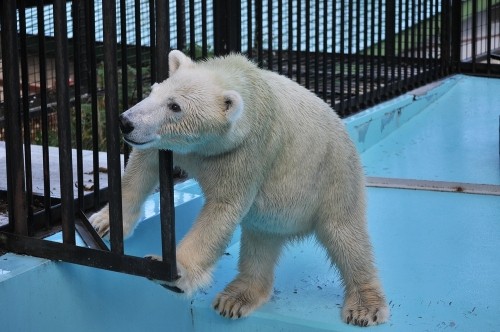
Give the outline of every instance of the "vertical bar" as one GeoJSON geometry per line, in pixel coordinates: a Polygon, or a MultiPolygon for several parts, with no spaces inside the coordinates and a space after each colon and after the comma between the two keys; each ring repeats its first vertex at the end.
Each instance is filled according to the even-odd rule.
{"type": "MultiPolygon", "coordinates": [[[[409,21],[410,13],[409,0],[405,0],[405,29],[404,33],[405,45],[405,62],[409,65],[411,66],[410,59],[410,54],[411,50],[409,38],[410,38],[410,28],[409,21]]],[[[409,85],[408,81],[409,79],[409,68],[405,68],[404,75],[405,85],[406,89],[409,85]]]]}
{"type": "Polygon", "coordinates": [[[491,0],[487,0],[487,36],[486,40],[487,46],[486,54],[488,55],[486,61],[487,68],[486,72],[488,76],[491,74],[492,65],[491,64],[491,53],[492,33],[492,2],[491,0]]]}
{"type": "Polygon", "coordinates": [[[332,25],[331,40],[332,45],[331,62],[330,84],[331,96],[331,107],[335,109],[338,114],[340,114],[336,106],[336,84],[337,68],[336,53],[337,27],[337,4],[336,0],[333,0],[331,4],[332,25]]]}
{"type": "Polygon", "coordinates": [[[310,42],[310,38],[311,40],[310,33],[310,11],[311,1],[306,1],[305,4],[305,87],[310,90],[310,49],[311,51],[310,42]]]}
{"type": "Polygon", "coordinates": [[[201,12],[201,17],[202,23],[201,21],[202,27],[202,57],[205,58],[208,56],[208,52],[207,23],[207,0],[201,0],[201,7],[202,5],[201,12]]]}
{"type": "MultiPolygon", "coordinates": [[[[247,3],[247,41],[248,49],[247,51],[249,59],[253,57],[253,26],[252,22],[253,18],[253,0],[248,0],[247,3]]],[[[215,2],[214,5],[214,19],[216,18],[215,7],[215,2]]],[[[217,35],[215,35],[215,39],[217,39],[217,35]]]]}
{"type": "Polygon", "coordinates": [[[25,181],[28,227],[29,234],[33,232],[33,193],[32,172],[31,149],[31,136],[30,121],[29,98],[29,80],[27,47],[25,1],[21,0],[18,3],[18,7],[20,31],[21,72],[22,90],[22,109],[23,121],[24,143],[25,175],[25,181]]]}
{"type": "Polygon", "coordinates": [[[56,50],[56,78],[57,100],[58,135],[59,143],[59,165],[61,192],[61,214],[62,222],[63,242],[69,244],[75,244],[75,240],[74,207],[73,202],[74,198],[73,189],[72,156],[71,135],[68,80],[69,82],[69,68],[67,42],[67,30],[66,1],[62,0],[54,0],[54,18],[56,50]]]}
{"type": "Polygon", "coordinates": [[[371,3],[371,26],[370,24],[371,35],[370,60],[370,99],[373,104],[375,100],[375,88],[376,90],[375,81],[375,69],[376,55],[375,34],[375,30],[376,4],[374,0],[371,3]]]}
{"type": "MultiPolygon", "coordinates": [[[[454,72],[460,72],[461,68],[461,32],[462,25],[461,27],[462,11],[461,13],[462,5],[461,0],[452,0],[452,9],[451,18],[452,22],[451,27],[451,70],[454,72]]],[[[475,39],[475,36],[472,37],[475,39]]]]}
{"type": "Polygon", "coordinates": [[[116,22],[116,6],[114,1],[110,1],[102,0],[103,17],[104,39],[104,74],[105,84],[106,132],[107,153],[109,205],[110,233],[111,251],[122,255],[124,251],[123,244],[122,204],[121,195],[121,171],[119,145],[120,147],[120,140],[117,123],[119,122],[118,115],[118,98],[117,55],[116,43],[117,41],[116,22]]]}
{"type": "Polygon", "coordinates": [[[190,38],[190,55],[192,58],[196,58],[195,27],[195,11],[194,0],[189,0],[189,23],[190,28],[189,32],[190,38]]]}
{"type": "Polygon", "coordinates": [[[283,9],[283,5],[282,0],[278,0],[278,32],[278,50],[277,54],[278,58],[278,71],[281,75],[283,72],[283,9]]]}
{"type": "MultiPolygon", "coordinates": [[[[160,215],[162,242],[162,253],[163,261],[167,261],[171,267],[166,276],[167,280],[173,280],[177,279],[176,255],[175,238],[175,217],[173,185],[173,156],[171,151],[159,151],[160,205],[160,215]]],[[[168,60],[167,55],[170,48],[170,31],[169,27],[170,23],[169,16],[169,0],[157,0],[156,15],[156,23],[157,39],[156,37],[157,76],[159,83],[168,77],[168,60]]]]}
{"type": "Polygon", "coordinates": [[[361,8],[360,1],[356,1],[356,18],[355,22],[356,26],[355,37],[355,53],[354,57],[355,61],[355,81],[354,104],[354,110],[352,108],[350,114],[355,110],[359,110],[361,102],[360,101],[360,34],[361,36],[360,29],[361,24],[360,20],[361,12],[361,8]]]}
{"type": "Polygon", "coordinates": [[[14,227],[15,234],[27,235],[28,231],[26,215],[26,200],[24,190],[24,170],[22,148],[21,114],[20,109],[18,57],[16,10],[16,0],[3,0],[0,14],[2,35],[1,39],[2,47],[2,56],[3,66],[5,118],[7,176],[8,198],[9,225],[14,227]]]}
{"type": "Polygon", "coordinates": [[[73,57],[74,62],[75,102],[74,106],[75,108],[75,130],[77,154],[77,175],[78,197],[78,208],[81,212],[85,210],[84,203],[83,156],[82,152],[83,148],[82,139],[82,121],[81,98],[81,85],[80,60],[81,62],[80,53],[81,53],[80,46],[80,1],[76,0],[72,0],[73,30],[73,57]]]}
{"type": "Polygon", "coordinates": [[[293,30],[294,32],[293,23],[293,8],[292,1],[290,0],[288,2],[288,44],[287,65],[287,76],[292,79],[293,73],[293,30]]]}
{"type": "Polygon", "coordinates": [[[301,51],[301,43],[302,41],[301,36],[302,32],[301,25],[301,12],[302,8],[301,4],[301,0],[297,0],[297,27],[296,25],[297,33],[297,41],[296,62],[296,80],[300,85],[301,81],[301,72],[302,60],[300,55],[301,51]]]}
{"type": "Polygon", "coordinates": [[[257,62],[260,68],[261,67],[263,66],[263,10],[263,0],[256,0],[255,3],[255,15],[256,29],[255,36],[256,34],[257,58],[257,62]]]}
{"type": "Polygon", "coordinates": [[[267,63],[268,61],[267,67],[269,70],[273,70],[273,1],[269,0],[268,1],[268,10],[267,15],[268,25],[267,34],[268,42],[267,59],[267,63]]]}
{"type": "MultiPolygon", "coordinates": [[[[328,97],[327,88],[327,80],[328,74],[327,76],[328,66],[328,33],[329,29],[328,22],[328,7],[326,2],[323,2],[323,23],[322,21],[323,27],[323,41],[322,64],[322,91],[323,99],[327,102],[328,97]]],[[[330,73],[330,75],[334,75],[333,69],[330,73]]],[[[329,97],[333,98],[333,95],[329,97]]]]}
{"type": "Polygon", "coordinates": [[[369,105],[368,96],[368,91],[367,93],[368,87],[368,20],[369,22],[368,15],[368,1],[363,2],[364,6],[363,11],[364,15],[363,26],[363,55],[363,96],[362,101],[365,106],[369,105]]]}
{"type": "Polygon", "coordinates": [[[135,42],[135,65],[136,75],[135,82],[136,80],[137,101],[143,100],[143,84],[142,61],[142,37],[141,28],[142,30],[141,23],[141,0],[135,0],[135,34],[136,37],[135,42]]]}
{"type": "Polygon", "coordinates": [[[156,75],[156,38],[156,23],[155,16],[156,18],[155,4],[155,0],[149,0],[149,9],[150,31],[150,54],[151,68],[150,72],[151,78],[151,83],[157,82],[156,75]]]}
{"type": "Polygon", "coordinates": [[[122,78],[121,82],[122,96],[122,110],[124,111],[128,109],[128,78],[127,71],[128,73],[127,42],[127,4],[126,0],[120,0],[120,31],[121,39],[120,37],[121,64],[122,78]]]}
{"type": "Polygon", "coordinates": [[[339,113],[342,117],[345,113],[345,98],[344,94],[345,84],[345,37],[344,39],[345,33],[345,24],[346,26],[345,19],[346,13],[345,2],[341,0],[340,7],[340,56],[339,60],[340,70],[340,89],[339,94],[340,102],[340,106],[338,110],[339,113]]]}
{"type": "Polygon", "coordinates": [[[345,14],[348,18],[347,23],[348,27],[347,32],[348,37],[347,46],[347,75],[346,100],[346,107],[343,113],[343,117],[349,114],[351,110],[352,106],[352,90],[353,86],[352,81],[352,61],[353,35],[353,19],[352,14],[354,5],[352,1],[349,1],[347,7],[347,11],[345,14]]]}
{"type": "Polygon", "coordinates": [[[386,0],[386,9],[385,13],[386,17],[385,30],[385,62],[384,60],[385,66],[385,95],[391,95],[393,87],[389,87],[390,83],[392,83],[390,77],[394,76],[393,70],[395,50],[396,30],[395,18],[396,16],[395,0],[386,0]]]}
{"type": "MultiPolygon", "coordinates": [[[[177,49],[182,51],[186,49],[186,25],[185,18],[185,0],[176,0],[176,9],[177,31],[177,49]]],[[[194,0],[190,0],[188,1],[192,1],[194,0]]]]}
{"type": "MultiPolygon", "coordinates": [[[[241,1],[221,0],[214,0],[213,4],[214,26],[214,51],[215,55],[223,55],[228,54],[231,52],[241,52],[241,1]]],[[[249,51],[251,50],[251,42],[249,45],[249,51]]]]}
{"type": "MultiPolygon", "coordinates": [[[[44,56],[40,56],[39,61],[40,85],[41,118],[42,138],[42,153],[43,173],[44,195],[44,223],[46,228],[50,228],[51,216],[51,204],[50,168],[49,145],[48,111],[47,106],[47,78],[46,59],[44,56]]],[[[38,37],[39,46],[38,51],[41,55],[46,54],[45,41],[45,27],[43,17],[44,5],[42,0],[37,3],[37,15],[38,37]]]]}
{"type": "Polygon", "coordinates": [[[95,12],[93,3],[86,1],[84,3],[85,8],[86,36],[86,42],[88,49],[89,61],[90,65],[89,72],[90,76],[88,80],[89,85],[88,89],[90,93],[91,101],[92,138],[93,162],[93,182],[94,186],[93,197],[94,201],[93,205],[96,210],[100,205],[100,189],[99,166],[99,118],[97,100],[97,74],[95,30],[95,12]]]}
{"type": "MultiPolygon", "coordinates": [[[[121,95],[122,93],[121,102],[121,107],[122,111],[126,111],[129,106],[128,76],[128,54],[127,47],[128,49],[127,40],[127,0],[120,0],[120,33],[121,37],[120,39],[121,73],[121,95]]],[[[130,145],[123,143],[121,145],[124,152],[124,159],[125,165],[128,161],[130,150],[130,145]]],[[[138,33],[140,37],[140,32],[136,31],[136,37],[138,33]]]]}
{"type": "Polygon", "coordinates": [[[315,9],[314,22],[315,35],[314,42],[315,40],[314,59],[314,91],[317,95],[319,92],[319,63],[320,41],[319,22],[320,18],[319,11],[320,10],[319,5],[319,0],[315,0],[315,6],[314,11],[315,9]]]}

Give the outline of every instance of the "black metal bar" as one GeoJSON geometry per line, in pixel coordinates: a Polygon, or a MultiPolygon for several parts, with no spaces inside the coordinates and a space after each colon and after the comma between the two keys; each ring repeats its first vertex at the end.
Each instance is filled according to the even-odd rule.
{"type": "Polygon", "coordinates": [[[360,35],[361,37],[360,29],[361,23],[360,19],[361,15],[361,11],[360,7],[361,7],[360,1],[356,1],[356,17],[355,22],[356,26],[355,39],[355,53],[354,57],[355,63],[355,83],[354,100],[354,104],[350,111],[351,114],[355,110],[359,109],[361,103],[360,94],[360,54],[361,50],[360,45],[360,35]]]}
{"type": "MultiPolygon", "coordinates": [[[[241,52],[241,1],[221,0],[214,0],[213,4],[214,26],[214,52],[216,56],[228,54],[231,52],[241,52]]],[[[250,42],[249,46],[249,50],[251,49],[252,45],[250,42]]],[[[251,29],[250,25],[249,32],[251,29]]]]}
{"type": "Polygon", "coordinates": [[[148,260],[139,257],[124,255],[114,252],[107,252],[83,247],[22,236],[3,232],[0,232],[0,247],[13,252],[55,260],[61,260],[67,262],[98,268],[140,276],[146,276],[152,279],[165,280],[165,271],[171,270],[172,266],[168,262],[164,262],[148,260]]]}
{"type": "Polygon", "coordinates": [[[300,85],[301,81],[301,68],[302,64],[301,57],[301,44],[302,40],[301,38],[302,30],[301,23],[302,25],[301,18],[301,12],[302,8],[301,4],[301,0],[297,0],[297,28],[296,26],[297,32],[297,37],[296,35],[297,41],[296,62],[296,80],[300,85]]]}
{"type": "Polygon", "coordinates": [[[202,58],[206,58],[208,55],[208,47],[207,28],[208,24],[207,23],[207,0],[201,0],[201,18],[202,28],[201,26],[202,32],[202,58]]]}
{"type": "Polygon", "coordinates": [[[310,90],[310,38],[311,40],[310,33],[310,8],[311,2],[306,2],[305,7],[305,62],[305,87],[310,90]]]}
{"type": "MultiPolygon", "coordinates": [[[[176,9],[177,31],[177,49],[182,51],[185,50],[186,46],[186,38],[185,5],[185,0],[176,0],[176,9]]],[[[191,1],[193,0],[188,0],[191,1]]]]}
{"type": "Polygon", "coordinates": [[[263,0],[256,0],[255,3],[255,21],[256,29],[255,33],[257,52],[257,62],[259,66],[259,67],[263,67],[263,7],[263,0]]]}
{"type": "Polygon", "coordinates": [[[7,179],[8,199],[9,224],[17,234],[28,234],[26,210],[26,201],[24,189],[24,172],[22,138],[19,85],[18,53],[16,11],[16,0],[3,0],[1,6],[0,20],[2,36],[1,40],[2,46],[2,51],[4,90],[6,148],[7,179]]]}
{"type": "Polygon", "coordinates": [[[75,101],[74,105],[75,111],[75,126],[77,166],[78,208],[81,212],[85,210],[84,201],[83,159],[82,124],[81,94],[81,78],[80,65],[81,61],[80,54],[81,54],[80,45],[80,1],[74,0],[72,2],[73,30],[73,43],[74,77],[75,90],[74,95],[75,101]]]}
{"type": "Polygon", "coordinates": [[[346,78],[347,80],[346,93],[345,100],[346,98],[345,109],[343,113],[343,116],[347,116],[352,106],[352,83],[353,79],[352,70],[353,70],[352,65],[352,61],[353,35],[353,25],[354,27],[352,14],[353,8],[353,1],[349,1],[347,5],[347,12],[343,14],[347,16],[347,27],[348,25],[347,32],[348,35],[347,40],[347,52],[344,51],[344,53],[347,53],[347,72],[346,78]]]}
{"type": "MultiPolygon", "coordinates": [[[[329,98],[327,90],[328,83],[327,80],[328,74],[334,75],[334,69],[328,67],[328,23],[327,25],[328,19],[328,7],[326,2],[323,2],[323,41],[322,64],[322,96],[325,101],[329,98]]],[[[330,99],[334,101],[334,94],[332,90],[331,94],[330,99]]],[[[336,47],[333,44],[332,47],[336,47]]]]}
{"type": "Polygon", "coordinates": [[[368,38],[369,40],[368,33],[368,21],[369,21],[368,17],[369,13],[368,8],[368,1],[363,2],[364,6],[363,8],[364,12],[363,29],[363,91],[362,102],[366,107],[369,103],[368,84],[368,38]]]}
{"type": "Polygon", "coordinates": [[[332,46],[332,50],[330,59],[331,63],[330,80],[331,102],[330,104],[332,108],[334,108],[336,112],[340,114],[336,102],[336,79],[337,71],[336,50],[337,30],[336,26],[337,22],[337,4],[336,0],[331,1],[331,7],[332,25],[331,40],[332,46]]]}
{"type": "Polygon", "coordinates": [[[122,110],[124,111],[128,109],[128,74],[127,41],[127,7],[126,0],[120,0],[120,35],[121,33],[120,41],[121,61],[122,81],[121,79],[122,89],[122,110]]]}
{"type": "Polygon", "coordinates": [[[293,73],[293,31],[294,33],[293,24],[293,8],[292,1],[288,1],[288,44],[287,65],[287,76],[292,79],[293,73]]]}
{"type": "Polygon", "coordinates": [[[385,68],[385,74],[384,95],[390,95],[391,93],[389,86],[391,79],[394,75],[393,68],[394,70],[395,43],[396,45],[396,24],[395,20],[396,16],[396,7],[395,0],[386,0],[385,17],[386,17],[385,28],[385,54],[384,58],[385,68]]]}
{"type": "MultiPolygon", "coordinates": [[[[253,13],[253,0],[248,0],[247,3],[247,43],[248,47],[247,52],[248,57],[251,58],[253,57],[253,29],[252,25],[253,13]]],[[[216,8],[216,4],[214,2],[214,21],[217,17],[216,14],[216,10],[218,10],[218,8],[216,8]]],[[[215,28],[214,31],[214,39],[216,40],[220,37],[215,32],[215,28]]]]}
{"type": "MultiPolygon", "coordinates": [[[[135,79],[136,83],[137,101],[143,100],[143,83],[142,60],[142,37],[141,28],[142,30],[141,23],[141,0],[135,0],[135,20],[134,18],[135,26],[135,34],[136,38],[135,43],[135,67],[136,75],[135,79]]],[[[126,22],[122,22],[122,24],[126,24],[126,22]]]]}
{"type": "Polygon", "coordinates": [[[340,73],[340,83],[339,96],[340,102],[337,111],[342,117],[345,113],[345,92],[344,94],[345,86],[345,37],[344,39],[345,34],[345,30],[346,20],[345,16],[346,16],[345,2],[341,0],[340,7],[340,55],[339,59],[340,73]]]}
{"type": "MultiPolygon", "coordinates": [[[[160,213],[162,248],[162,253],[163,261],[169,264],[169,268],[163,271],[163,277],[167,280],[173,280],[177,279],[176,253],[175,240],[175,215],[173,187],[173,156],[171,151],[160,151],[159,155],[160,203],[160,213]]],[[[168,63],[167,54],[170,49],[169,20],[169,0],[157,0],[156,21],[157,41],[157,62],[158,60],[157,73],[158,81],[164,81],[168,76],[168,63]]]]}
{"type": "Polygon", "coordinates": [[[151,78],[151,83],[157,82],[156,75],[156,38],[156,21],[155,0],[149,0],[149,9],[150,31],[150,54],[151,68],[150,72],[151,78]]]}
{"type": "Polygon", "coordinates": [[[278,19],[277,23],[278,45],[277,55],[278,59],[278,73],[282,74],[283,72],[283,5],[282,0],[278,0],[278,19]]]}
{"type": "Polygon", "coordinates": [[[119,145],[120,147],[120,139],[118,127],[115,125],[119,122],[118,115],[118,97],[117,56],[116,43],[117,39],[116,26],[116,6],[114,2],[103,0],[102,4],[103,12],[104,42],[104,55],[105,101],[107,157],[109,198],[109,212],[110,234],[111,250],[119,255],[124,253],[123,243],[122,204],[121,195],[121,171],[119,145]]]}
{"type": "MultiPolygon", "coordinates": [[[[126,0],[120,0],[120,39],[121,73],[121,85],[122,83],[121,91],[122,95],[121,100],[121,110],[126,111],[129,107],[129,100],[128,77],[128,56],[127,33],[127,4],[126,0]]],[[[122,146],[124,154],[124,162],[126,166],[130,153],[130,145],[123,143],[122,146]]],[[[140,37],[140,32],[136,32],[136,36],[139,35],[140,37]]],[[[136,22],[136,30],[137,28],[137,20],[136,22]]],[[[135,13],[137,16],[137,9],[135,13]]],[[[140,30],[142,28],[139,26],[140,30]]],[[[139,12],[140,15],[140,9],[139,12]]],[[[139,50],[140,53],[140,47],[139,50]]]]}
{"type": "Polygon", "coordinates": [[[68,43],[66,8],[66,2],[63,0],[56,0],[54,3],[54,29],[56,45],[56,76],[57,98],[57,110],[59,153],[59,166],[61,190],[61,211],[63,239],[64,243],[69,244],[75,244],[74,206],[73,203],[74,198],[73,189],[73,176],[70,115],[68,82],[69,80],[68,43]]]}
{"type": "Polygon", "coordinates": [[[267,67],[269,70],[273,70],[273,1],[268,1],[268,10],[267,14],[268,28],[267,30],[268,34],[267,38],[268,38],[267,62],[267,67]]]}
{"type": "Polygon", "coordinates": [[[189,46],[190,51],[190,55],[193,59],[196,58],[196,49],[195,28],[195,8],[194,4],[195,4],[194,0],[189,0],[189,26],[190,26],[189,30],[190,40],[189,38],[190,44],[190,48],[189,46]]]}
{"type": "Polygon", "coordinates": [[[487,74],[490,75],[491,73],[491,66],[492,68],[491,59],[492,59],[490,55],[491,55],[492,47],[491,48],[492,38],[492,2],[491,0],[487,0],[487,36],[486,40],[487,46],[486,54],[488,55],[486,60],[487,70],[487,74]]]}
{"type": "Polygon", "coordinates": [[[28,231],[31,235],[34,232],[33,227],[33,189],[31,151],[31,138],[29,100],[29,83],[28,60],[27,47],[26,24],[26,16],[24,0],[20,0],[18,3],[18,7],[20,31],[20,40],[21,74],[21,80],[22,84],[21,88],[22,94],[22,102],[21,104],[23,119],[24,149],[25,175],[25,184],[27,209],[28,231]]]}
{"type": "Polygon", "coordinates": [[[461,42],[461,30],[462,26],[460,22],[462,22],[462,5],[461,0],[452,0],[451,15],[451,22],[454,24],[451,24],[451,71],[455,72],[460,70],[461,42]]]}
{"type": "Polygon", "coordinates": [[[93,195],[94,201],[93,206],[95,210],[100,207],[101,197],[100,192],[99,163],[99,121],[99,113],[97,101],[97,74],[96,51],[95,28],[95,11],[93,6],[90,1],[84,1],[85,11],[86,33],[86,42],[89,52],[87,53],[90,59],[88,59],[90,67],[88,71],[89,78],[88,79],[88,91],[90,92],[92,131],[93,179],[94,188],[93,195]]]}
{"type": "MultiPolygon", "coordinates": [[[[39,59],[40,87],[41,126],[42,132],[42,154],[44,194],[44,222],[46,229],[50,228],[52,211],[51,206],[50,169],[49,144],[48,114],[47,99],[47,79],[46,58],[42,55],[39,59]]],[[[38,33],[39,54],[45,54],[46,49],[45,44],[45,26],[44,22],[41,18],[43,17],[44,5],[43,1],[39,1],[37,5],[37,18],[38,33]]]]}

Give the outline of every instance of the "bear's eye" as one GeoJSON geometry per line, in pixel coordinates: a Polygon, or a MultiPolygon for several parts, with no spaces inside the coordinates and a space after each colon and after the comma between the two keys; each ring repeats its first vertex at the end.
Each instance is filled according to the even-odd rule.
{"type": "Polygon", "coordinates": [[[170,110],[174,112],[180,112],[181,110],[180,106],[176,103],[172,103],[168,105],[170,110]]]}

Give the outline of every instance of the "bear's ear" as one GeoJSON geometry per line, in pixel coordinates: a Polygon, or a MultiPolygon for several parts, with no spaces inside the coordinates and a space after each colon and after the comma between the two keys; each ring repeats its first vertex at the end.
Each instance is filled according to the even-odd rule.
{"type": "Polygon", "coordinates": [[[194,64],[192,60],[181,52],[182,51],[176,50],[172,50],[169,54],[169,74],[171,75],[174,73],[182,66],[190,67],[194,64]]]}
{"type": "Polygon", "coordinates": [[[234,122],[238,120],[242,113],[244,105],[243,100],[241,96],[237,91],[232,90],[228,90],[223,92],[223,96],[225,105],[224,111],[227,118],[230,122],[234,122]]]}

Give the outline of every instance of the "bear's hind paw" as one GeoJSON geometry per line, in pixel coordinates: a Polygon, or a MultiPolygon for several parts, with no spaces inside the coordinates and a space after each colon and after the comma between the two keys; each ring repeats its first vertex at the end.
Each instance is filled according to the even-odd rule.
{"type": "Polygon", "coordinates": [[[342,312],[342,319],[348,324],[360,326],[369,326],[381,324],[387,321],[390,315],[385,299],[378,290],[370,289],[365,289],[364,291],[358,294],[349,296],[346,299],[342,312]]]}
{"type": "Polygon", "coordinates": [[[222,292],[218,294],[212,305],[215,311],[225,318],[236,319],[248,316],[251,313],[268,299],[268,295],[254,290],[246,289],[236,289],[230,285],[222,292]]]}

